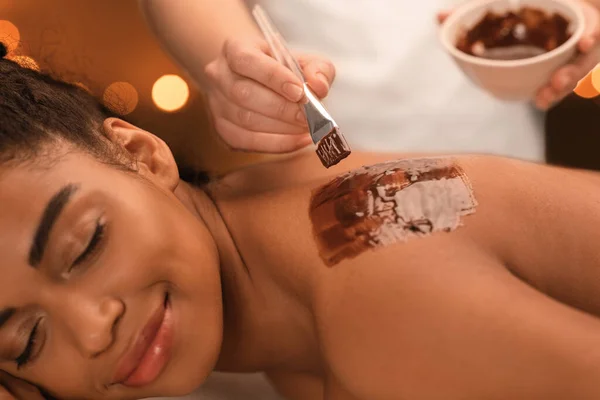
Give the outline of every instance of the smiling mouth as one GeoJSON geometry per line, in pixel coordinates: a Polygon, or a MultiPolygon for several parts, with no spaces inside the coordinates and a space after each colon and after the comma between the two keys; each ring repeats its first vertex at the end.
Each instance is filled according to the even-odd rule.
{"type": "Polygon", "coordinates": [[[172,309],[169,294],[166,292],[164,301],[158,309],[152,316],[146,325],[140,333],[131,347],[120,362],[116,373],[113,382],[131,387],[140,387],[148,385],[154,382],[159,376],[164,369],[171,356],[173,337],[173,322],[172,309]]]}

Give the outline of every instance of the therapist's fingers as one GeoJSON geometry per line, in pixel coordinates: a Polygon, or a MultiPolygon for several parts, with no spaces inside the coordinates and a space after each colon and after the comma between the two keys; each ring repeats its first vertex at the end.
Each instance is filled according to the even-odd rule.
{"type": "Polygon", "coordinates": [[[540,109],[545,110],[547,109],[570,93],[575,87],[578,81],[582,79],[589,71],[593,69],[600,59],[600,44],[596,44],[593,48],[589,50],[587,54],[583,54],[578,57],[571,63],[558,69],[552,76],[548,84],[537,93],[535,100],[535,105],[540,109]]]}
{"type": "Polygon", "coordinates": [[[241,76],[246,77],[261,84],[290,101],[295,102],[300,101],[303,97],[302,83],[299,78],[295,76],[293,72],[266,53],[268,51],[268,47],[265,42],[249,43],[241,41],[227,41],[223,48],[223,53],[232,71],[241,76]]]}
{"type": "Polygon", "coordinates": [[[581,71],[580,67],[574,64],[569,64],[559,69],[555,72],[546,86],[539,90],[536,95],[535,102],[536,107],[541,110],[546,110],[574,89],[579,75],[584,75],[581,71]]]}
{"type": "Polygon", "coordinates": [[[236,105],[243,108],[293,125],[304,126],[306,122],[299,116],[300,106],[298,103],[292,102],[255,81],[249,79],[236,74],[232,71],[217,62],[213,65],[209,65],[206,69],[206,74],[219,89],[222,94],[231,102],[236,105]]]}
{"type": "Polygon", "coordinates": [[[289,153],[309,145],[312,141],[307,132],[305,135],[283,135],[266,132],[257,132],[249,131],[223,118],[215,119],[215,127],[219,132],[220,136],[225,143],[233,149],[247,151],[267,153],[289,153]]]}
{"type": "Polygon", "coordinates": [[[334,64],[330,61],[322,57],[311,55],[299,55],[297,58],[309,86],[319,98],[323,98],[327,96],[336,76],[336,70],[334,64]]]}
{"type": "Polygon", "coordinates": [[[581,38],[578,43],[578,49],[584,53],[588,53],[598,42],[600,38],[600,13],[596,7],[586,1],[581,0],[578,2],[583,9],[584,13],[584,31],[581,38]]]}
{"type": "Polygon", "coordinates": [[[539,109],[543,111],[548,110],[555,101],[557,94],[551,87],[547,86],[538,91],[535,97],[534,102],[535,106],[539,109]]]}
{"type": "Polygon", "coordinates": [[[307,126],[301,126],[289,124],[272,118],[267,117],[259,113],[238,106],[230,102],[222,94],[216,94],[209,97],[209,106],[214,115],[218,117],[222,117],[239,126],[250,131],[265,132],[270,132],[280,134],[288,134],[295,135],[307,133],[307,126]]]}

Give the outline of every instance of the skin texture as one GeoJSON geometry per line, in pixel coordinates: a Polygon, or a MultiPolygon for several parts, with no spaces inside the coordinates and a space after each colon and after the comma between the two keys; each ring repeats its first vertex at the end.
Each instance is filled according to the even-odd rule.
{"type": "Polygon", "coordinates": [[[482,156],[453,156],[471,183],[478,205],[475,213],[463,217],[463,226],[451,232],[438,232],[368,251],[328,268],[321,259],[308,213],[311,193],[349,170],[394,159],[428,156],[355,154],[340,165],[326,171],[312,152],[235,172],[210,185],[205,192],[178,181],[175,165],[165,144],[152,135],[113,118],[104,123],[112,138],[137,160],[137,172],[129,172],[102,163],[85,154],[56,145],[57,160],[53,165],[2,166],[0,180],[1,217],[0,307],[18,307],[17,318],[0,330],[1,370],[44,387],[60,398],[122,399],[181,394],[198,386],[213,368],[228,371],[265,371],[289,398],[345,400],[364,399],[598,399],[600,312],[597,242],[599,175],[482,156]],[[161,376],[151,385],[141,388],[108,387],[119,357],[169,290],[175,315],[173,354],[161,376]],[[53,230],[38,270],[26,265],[31,240],[44,206],[58,189],[70,183],[80,187],[53,230]],[[69,276],[64,273],[73,257],[86,245],[99,213],[106,219],[108,229],[100,251],[69,276]],[[18,371],[11,360],[26,343],[26,333],[37,316],[44,317],[42,347],[29,365],[18,371]]]}

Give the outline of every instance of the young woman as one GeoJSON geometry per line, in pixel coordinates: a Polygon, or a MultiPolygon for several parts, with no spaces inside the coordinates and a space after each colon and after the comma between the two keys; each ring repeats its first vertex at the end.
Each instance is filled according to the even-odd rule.
{"type": "Polygon", "coordinates": [[[42,387],[48,396],[63,399],[134,399],[185,394],[198,387],[212,370],[265,371],[288,398],[339,400],[418,399],[599,399],[597,380],[600,369],[600,274],[599,270],[600,175],[486,156],[438,157],[355,154],[338,166],[326,171],[315,155],[307,151],[283,160],[241,170],[199,187],[180,180],[170,149],[158,137],[112,116],[86,92],[5,60],[0,60],[0,370],[6,398],[35,399],[42,387]]]}

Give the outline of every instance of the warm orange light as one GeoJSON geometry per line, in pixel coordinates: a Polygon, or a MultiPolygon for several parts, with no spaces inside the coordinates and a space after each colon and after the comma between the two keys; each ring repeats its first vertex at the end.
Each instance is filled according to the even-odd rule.
{"type": "Polygon", "coordinates": [[[36,61],[32,58],[27,56],[10,56],[9,59],[19,64],[21,67],[31,69],[36,71],[40,71],[40,68],[36,61]]]}
{"type": "Polygon", "coordinates": [[[592,74],[590,73],[579,81],[574,91],[577,95],[583,98],[591,98],[595,97],[599,94],[592,82],[592,74]]]}
{"type": "Polygon", "coordinates": [[[189,98],[189,89],[187,83],[180,77],[176,75],[164,75],[155,82],[152,89],[152,98],[157,107],[164,111],[171,112],[181,109],[185,105],[189,98]]]}
{"type": "Polygon", "coordinates": [[[0,42],[4,43],[9,53],[13,51],[18,47],[20,40],[20,34],[18,28],[13,24],[9,21],[5,20],[0,20],[0,42]]]}
{"type": "Polygon", "coordinates": [[[587,75],[591,77],[591,83],[597,92],[600,92],[600,64],[596,65],[594,69],[587,75]]]}
{"type": "Polygon", "coordinates": [[[138,103],[138,94],[135,88],[130,84],[126,82],[114,82],[105,89],[103,97],[105,105],[115,112],[121,115],[126,115],[134,111],[138,103]]]}

